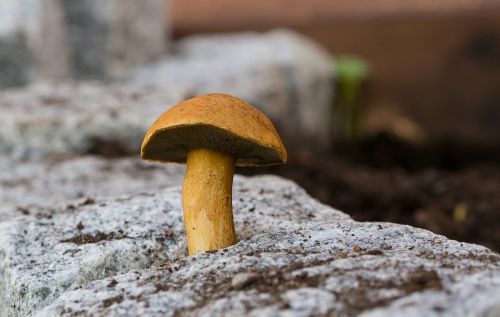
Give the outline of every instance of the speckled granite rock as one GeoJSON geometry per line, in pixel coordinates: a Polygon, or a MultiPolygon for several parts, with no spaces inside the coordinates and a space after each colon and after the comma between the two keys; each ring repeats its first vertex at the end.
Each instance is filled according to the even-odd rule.
{"type": "Polygon", "coordinates": [[[175,204],[158,196],[143,195],[124,197],[111,201],[84,201],[79,205],[72,204],[54,211],[43,212],[33,216],[19,217],[0,223],[0,316],[25,316],[35,309],[53,301],[64,290],[90,281],[133,269],[146,268],[184,254],[183,237],[179,233],[182,229],[181,214],[175,211],[180,208],[180,203],[175,204]],[[169,232],[176,233],[169,236],[169,232]]]}
{"type": "Polygon", "coordinates": [[[107,196],[115,196],[158,190],[182,183],[185,169],[184,165],[174,164],[155,164],[144,162],[137,157],[133,158],[107,159],[95,156],[68,158],[26,161],[22,162],[0,158],[0,215],[0,221],[8,219],[17,215],[35,213],[39,212],[45,209],[55,209],[72,203],[77,205],[85,201],[98,200],[107,196]]]}
{"type": "Polygon", "coordinates": [[[328,144],[330,129],[330,108],[332,104],[332,88],[329,70],[330,57],[310,41],[294,33],[281,31],[260,35],[240,35],[192,38],[180,42],[177,47],[178,56],[168,56],[166,61],[139,70],[127,84],[67,83],[59,85],[38,84],[22,89],[0,91],[0,154],[7,154],[14,157],[39,157],[52,154],[71,153],[100,153],[111,149],[123,153],[137,153],[145,131],[159,114],[182,100],[210,92],[223,92],[233,94],[246,100],[260,109],[269,116],[285,139],[296,138],[307,139],[322,145],[328,144]]]}
{"type": "Polygon", "coordinates": [[[0,2],[0,88],[18,86],[24,85],[32,79],[35,60],[33,49],[38,48],[36,37],[38,30],[43,23],[41,1],[33,0],[4,0],[0,2]]]}
{"type": "Polygon", "coordinates": [[[280,132],[292,137],[301,137],[321,145],[329,144],[331,121],[331,111],[333,104],[333,89],[331,69],[332,58],[323,48],[306,37],[291,31],[279,30],[266,33],[238,33],[226,35],[204,36],[194,36],[176,43],[174,47],[175,55],[139,70],[136,76],[136,82],[143,84],[158,85],[162,87],[189,86],[194,96],[211,92],[222,92],[232,94],[246,100],[264,111],[279,128],[280,132]]]}
{"type": "Polygon", "coordinates": [[[365,224],[345,222],[339,225],[318,225],[256,236],[225,251],[185,258],[154,269],[130,272],[87,284],[81,288],[66,293],[35,316],[262,316],[499,316],[500,273],[498,255],[477,246],[461,244],[407,227],[385,224],[365,224]],[[233,281],[252,272],[252,278],[235,288],[233,281]],[[432,246],[432,241],[443,243],[440,247],[432,246]],[[407,250],[413,245],[417,251],[407,250]],[[382,250],[384,244],[392,247],[382,250]]]}
{"type": "MultiPolygon", "coordinates": [[[[25,315],[52,302],[65,290],[79,286],[91,281],[135,269],[147,268],[186,256],[182,218],[180,185],[155,194],[144,194],[108,200],[84,201],[79,205],[71,204],[55,210],[48,210],[27,216],[19,216],[0,224],[0,316],[25,315]]],[[[258,234],[301,227],[305,223],[332,223],[349,217],[326,207],[309,198],[302,189],[290,182],[274,177],[263,177],[246,179],[236,176],[234,202],[236,229],[240,239],[244,240],[258,234]]]]}
{"type": "Polygon", "coordinates": [[[137,153],[146,130],[158,115],[182,100],[209,92],[227,92],[243,98],[259,108],[271,118],[284,138],[300,138],[311,139],[327,145],[331,100],[331,87],[328,75],[327,59],[321,52],[309,47],[314,45],[304,39],[289,33],[271,33],[265,36],[234,36],[234,48],[226,42],[233,38],[195,39],[181,43],[179,47],[184,47],[181,57],[159,67],[162,71],[149,70],[149,75],[138,75],[150,78],[166,75],[167,79],[156,79],[155,84],[137,83],[122,84],[68,83],[59,85],[39,84],[25,88],[0,92],[0,154],[7,154],[14,157],[42,157],[52,154],[71,153],[75,154],[92,153],[96,154],[137,153]],[[228,48],[225,56],[223,47],[228,48]],[[274,51],[284,52],[276,55],[274,51]],[[207,55],[216,56],[209,59],[207,55]]]}
{"type": "Polygon", "coordinates": [[[0,4],[0,87],[20,86],[39,79],[52,80],[63,80],[71,78],[86,79],[122,78],[134,67],[142,63],[151,61],[160,55],[165,54],[168,46],[166,32],[167,26],[165,13],[164,0],[144,0],[139,2],[132,0],[1,0],[0,4]]]}
{"type": "Polygon", "coordinates": [[[76,153],[119,154],[130,153],[137,154],[145,132],[158,115],[173,105],[187,97],[187,91],[180,89],[154,89],[125,85],[103,85],[86,83],[51,85],[36,85],[26,88],[0,92],[0,153],[15,157],[39,157],[55,154],[76,153]]]}
{"type": "Polygon", "coordinates": [[[236,245],[223,250],[186,257],[182,225],[179,187],[173,187],[154,194],[144,194],[63,209],[56,213],[44,213],[16,218],[0,224],[0,276],[1,314],[47,316],[310,316],[350,316],[360,314],[368,316],[394,316],[422,312],[427,316],[496,316],[500,307],[496,299],[500,291],[500,256],[484,247],[453,241],[425,230],[388,223],[361,223],[353,221],[346,215],[311,199],[301,188],[286,180],[269,176],[246,178],[236,176],[233,201],[236,229],[240,242],[236,245]]]}
{"type": "Polygon", "coordinates": [[[143,63],[153,60],[166,53],[168,45],[166,31],[168,26],[164,0],[102,0],[59,0],[60,6],[63,13],[63,22],[61,28],[65,29],[65,40],[67,44],[67,53],[69,57],[69,65],[73,78],[82,79],[121,78],[126,77],[131,69],[143,63]]]}

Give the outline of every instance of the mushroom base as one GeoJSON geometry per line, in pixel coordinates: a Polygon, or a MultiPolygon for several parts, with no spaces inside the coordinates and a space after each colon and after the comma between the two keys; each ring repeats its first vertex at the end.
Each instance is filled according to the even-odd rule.
{"type": "Polygon", "coordinates": [[[189,151],[187,158],[187,168],[183,188],[183,204],[185,229],[188,242],[188,250],[190,255],[200,252],[220,249],[235,244],[236,240],[232,212],[232,187],[235,165],[235,161],[233,157],[203,148],[189,151]]]}

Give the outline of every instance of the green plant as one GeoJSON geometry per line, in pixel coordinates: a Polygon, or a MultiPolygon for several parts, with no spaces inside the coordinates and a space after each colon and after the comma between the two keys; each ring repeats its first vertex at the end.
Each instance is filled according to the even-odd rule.
{"type": "Polygon", "coordinates": [[[343,137],[354,140],[358,139],[360,127],[359,112],[359,107],[362,83],[365,81],[369,74],[369,67],[366,61],[359,57],[347,55],[341,55],[336,58],[331,65],[333,73],[337,82],[337,107],[336,115],[339,117],[335,120],[342,126],[339,129],[343,137]]]}

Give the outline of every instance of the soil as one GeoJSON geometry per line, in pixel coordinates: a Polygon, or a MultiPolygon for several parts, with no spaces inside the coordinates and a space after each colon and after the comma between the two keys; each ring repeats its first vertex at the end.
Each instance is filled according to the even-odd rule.
{"type": "Polygon", "coordinates": [[[460,241],[482,244],[496,251],[500,251],[500,145],[469,145],[450,140],[429,144],[413,145],[386,134],[382,134],[370,138],[359,140],[355,145],[337,142],[332,151],[311,151],[288,146],[289,161],[285,166],[256,169],[239,169],[238,173],[247,174],[273,173],[292,179],[302,186],[313,196],[325,203],[348,213],[356,220],[365,221],[382,221],[395,222],[420,227],[460,241]]]}
{"type": "Polygon", "coordinates": [[[128,238],[123,232],[118,232],[104,233],[100,231],[96,231],[95,233],[89,234],[91,233],[81,234],[77,235],[71,238],[60,241],[60,242],[65,243],[72,243],[80,245],[83,244],[90,244],[97,243],[102,241],[106,241],[117,240],[128,238]]]}

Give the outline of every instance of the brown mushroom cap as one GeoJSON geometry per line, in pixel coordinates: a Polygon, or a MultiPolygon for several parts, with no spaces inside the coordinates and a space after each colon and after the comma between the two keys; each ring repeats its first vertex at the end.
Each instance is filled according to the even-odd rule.
{"type": "Polygon", "coordinates": [[[209,94],[184,101],[165,112],[155,121],[146,134],[141,149],[141,157],[146,160],[155,161],[184,163],[190,150],[198,148],[206,148],[236,157],[236,165],[241,166],[273,165],[285,163],[287,159],[287,153],[271,121],[261,112],[240,99],[226,94],[209,94]]]}

